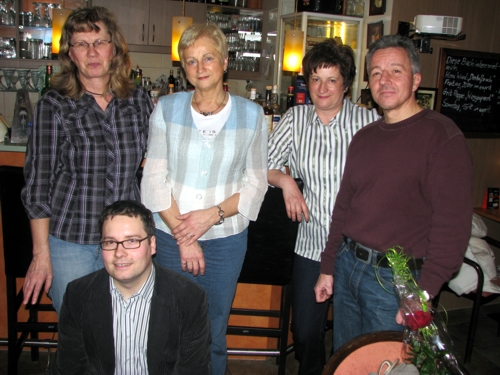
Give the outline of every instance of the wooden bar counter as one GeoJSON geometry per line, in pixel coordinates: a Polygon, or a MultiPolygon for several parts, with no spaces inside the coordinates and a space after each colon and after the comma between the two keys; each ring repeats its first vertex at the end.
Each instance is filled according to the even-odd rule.
{"type": "MultiPolygon", "coordinates": [[[[279,310],[281,298],[281,287],[267,285],[245,284],[238,284],[235,298],[233,303],[233,307],[251,309],[271,309],[279,310]]],[[[277,339],[264,337],[238,336],[233,336],[227,335],[227,341],[228,347],[235,348],[270,349],[275,349],[277,344],[277,339]]],[[[0,338],[7,338],[7,323],[6,296],[5,285],[6,281],[4,271],[3,242],[2,228],[0,224],[0,306],[4,306],[0,310],[0,338]]],[[[25,157],[25,146],[17,145],[6,145],[0,144],[0,165],[18,166],[23,168],[25,157]]],[[[265,317],[252,317],[237,315],[232,315],[229,321],[230,325],[252,326],[259,327],[278,327],[278,319],[265,317]]],[[[40,321],[57,321],[57,316],[53,313],[48,312],[40,314],[40,321]]],[[[24,310],[19,313],[20,318],[26,319],[27,314],[24,310]]],[[[51,334],[45,334],[41,333],[39,338],[52,338],[51,334]]],[[[18,280],[18,288],[22,286],[23,280],[18,280]]],[[[49,301],[48,296],[43,296],[44,300],[49,301]]],[[[246,357],[246,359],[257,358],[262,357],[246,357]]],[[[290,335],[289,333],[289,342],[291,342],[290,335]]]]}

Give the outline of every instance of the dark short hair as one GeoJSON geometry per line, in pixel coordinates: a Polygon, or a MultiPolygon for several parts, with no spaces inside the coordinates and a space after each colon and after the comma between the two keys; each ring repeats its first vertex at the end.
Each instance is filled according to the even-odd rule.
{"type": "Polygon", "coordinates": [[[109,218],[112,218],[116,216],[125,216],[139,218],[142,222],[144,228],[149,238],[155,234],[155,224],[152,212],[139,202],[131,200],[120,200],[106,207],[102,212],[99,219],[99,224],[101,236],[102,236],[102,230],[104,222],[109,218]]]}
{"type": "Polygon", "coordinates": [[[302,63],[304,77],[307,83],[309,83],[309,78],[311,74],[315,73],[318,68],[324,68],[337,67],[342,75],[344,83],[344,89],[349,88],[353,81],[356,74],[356,68],[353,50],[348,45],[337,45],[334,39],[328,39],[313,47],[305,56],[302,63]]]}
{"type": "Polygon", "coordinates": [[[390,48],[401,48],[405,50],[408,56],[412,70],[412,74],[420,73],[420,62],[419,53],[411,39],[400,35],[385,35],[378,39],[369,46],[368,52],[366,56],[367,68],[368,74],[370,71],[371,63],[374,53],[379,50],[390,48]]]}

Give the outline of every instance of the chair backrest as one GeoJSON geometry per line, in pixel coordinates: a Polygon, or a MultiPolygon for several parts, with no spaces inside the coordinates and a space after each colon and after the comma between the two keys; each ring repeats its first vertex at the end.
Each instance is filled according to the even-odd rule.
{"type": "Polygon", "coordinates": [[[30,223],[21,200],[21,190],[25,183],[22,167],[0,166],[0,197],[5,267],[5,272],[6,276],[21,277],[25,276],[32,259],[32,241],[30,223]]]}
{"type": "Polygon", "coordinates": [[[404,353],[403,336],[403,332],[389,331],[382,331],[366,334],[358,337],[345,344],[335,352],[328,362],[322,374],[323,375],[352,375],[367,374],[371,372],[377,373],[381,364],[385,359],[393,362],[398,358],[402,363],[404,353]]]}
{"type": "MultiPolygon", "coordinates": [[[[276,285],[285,285],[290,283],[292,271],[295,243],[298,230],[298,222],[293,222],[287,215],[282,190],[278,188],[269,187],[259,213],[258,220],[249,224],[247,251],[241,273],[238,281],[244,283],[276,285]]],[[[303,184],[301,180],[296,180],[300,190],[302,191],[303,184]]]]}

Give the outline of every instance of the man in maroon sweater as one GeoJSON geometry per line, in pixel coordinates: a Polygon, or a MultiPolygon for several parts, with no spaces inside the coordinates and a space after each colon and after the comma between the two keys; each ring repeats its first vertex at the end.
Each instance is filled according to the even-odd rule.
{"type": "Polygon", "coordinates": [[[419,55],[411,40],[400,36],[387,35],[372,44],[367,55],[367,65],[372,96],[384,112],[384,118],[365,127],[355,135],[349,147],[344,174],[333,212],[328,240],[321,259],[321,272],[315,288],[317,302],[322,302],[334,294],[334,351],[353,338],[365,333],[382,330],[402,330],[398,306],[395,296],[386,292],[381,285],[392,291],[392,273],[384,256],[385,250],[400,244],[406,253],[412,254],[416,260],[413,268],[420,286],[432,296],[436,295],[444,282],[448,281],[461,265],[471,231],[473,175],[472,159],[463,135],[452,120],[434,111],[424,110],[417,104],[414,93],[421,82],[419,55]]]}

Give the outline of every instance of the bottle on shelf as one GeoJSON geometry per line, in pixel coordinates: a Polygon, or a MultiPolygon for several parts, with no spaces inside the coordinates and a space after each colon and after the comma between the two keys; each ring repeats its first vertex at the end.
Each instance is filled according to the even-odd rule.
{"type": "Polygon", "coordinates": [[[223,90],[226,92],[230,91],[228,89],[228,84],[227,82],[223,82],[223,90]]]}
{"type": "Polygon", "coordinates": [[[273,123],[273,108],[271,104],[271,98],[272,86],[266,86],[265,101],[264,111],[265,119],[266,123],[268,127],[268,131],[270,132],[272,131],[273,123]]]}
{"type": "Polygon", "coordinates": [[[175,90],[174,92],[174,86],[175,88],[174,84],[170,83],[169,82],[168,87],[167,95],[172,94],[174,94],[175,90]]]}
{"type": "Polygon", "coordinates": [[[44,83],[44,87],[41,92],[41,96],[42,96],[51,89],[51,81],[53,72],[51,63],[50,65],[49,63],[47,66],[46,64],[46,70],[44,83]]]}
{"type": "Polygon", "coordinates": [[[294,106],[294,87],[292,86],[288,86],[288,91],[286,101],[286,110],[294,106]]]}
{"type": "Polygon", "coordinates": [[[141,86],[142,84],[142,69],[139,68],[139,65],[137,65],[136,70],[135,79],[135,83],[137,86],[141,86]]]}
{"type": "Polygon", "coordinates": [[[250,91],[250,95],[249,100],[253,102],[256,102],[256,88],[251,88],[250,91]]]}
{"type": "Polygon", "coordinates": [[[271,105],[273,110],[273,115],[272,128],[274,129],[276,125],[280,122],[282,115],[281,107],[279,106],[278,101],[279,103],[278,94],[278,86],[274,85],[272,89],[271,101],[271,105]]]}
{"type": "Polygon", "coordinates": [[[175,78],[175,82],[174,91],[176,92],[180,92],[185,90],[183,83],[183,80],[181,74],[181,69],[177,69],[177,77],[175,78]]]}
{"type": "Polygon", "coordinates": [[[169,84],[173,84],[175,88],[175,79],[173,75],[173,70],[170,70],[170,74],[168,78],[167,79],[167,83],[169,84]]]}
{"type": "Polygon", "coordinates": [[[252,84],[251,80],[247,78],[246,81],[247,84],[245,88],[246,88],[245,98],[248,99],[250,99],[251,90],[252,88],[252,84]]]}

